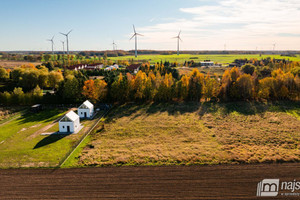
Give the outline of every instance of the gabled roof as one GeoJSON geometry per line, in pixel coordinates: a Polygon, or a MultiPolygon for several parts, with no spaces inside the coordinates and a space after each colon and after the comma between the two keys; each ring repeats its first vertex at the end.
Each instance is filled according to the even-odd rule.
{"type": "Polygon", "coordinates": [[[67,113],[60,121],[69,121],[73,122],[77,120],[76,119],[80,118],[79,117],[75,112],[71,111],[67,113]]]}
{"type": "Polygon", "coordinates": [[[89,109],[93,107],[93,104],[87,100],[78,108],[84,109],[86,108],[90,108],[89,109]]]}
{"type": "Polygon", "coordinates": [[[129,69],[127,70],[134,71],[136,69],[137,69],[142,65],[140,64],[132,64],[126,68],[129,69]]]}

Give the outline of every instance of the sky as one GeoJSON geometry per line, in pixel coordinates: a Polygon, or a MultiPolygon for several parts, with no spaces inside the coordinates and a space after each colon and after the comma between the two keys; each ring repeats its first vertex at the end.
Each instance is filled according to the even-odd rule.
{"type": "Polygon", "coordinates": [[[132,23],[136,26],[136,31],[144,36],[138,37],[138,49],[153,50],[176,50],[178,42],[174,38],[181,29],[181,37],[180,50],[272,50],[275,43],[275,50],[300,50],[300,0],[295,0],[25,0],[0,0],[0,16],[1,20],[0,39],[0,51],[28,50],[39,51],[51,51],[51,44],[47,39],[54,37],[54,50],[62,51],[62,42],[66,38],[58,32],[65,33],[73,29],[69,36],[69,50],[111,50],[113,41],[117,44],[117,49],[130,50],[134,49],[134,40],[129,40],[133,33],[132,23]]]}

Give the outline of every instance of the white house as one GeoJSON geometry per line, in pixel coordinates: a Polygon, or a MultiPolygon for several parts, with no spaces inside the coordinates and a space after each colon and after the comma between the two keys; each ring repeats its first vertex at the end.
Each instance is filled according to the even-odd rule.
{"type": "Polygon", "coordinates": [[[79,106],[78,110],[78,114],[80,117],[81,118],[91,118],[93,116],[94,110],[94,106],[91,102],[90,103],[87,99],[83,104],[79,106]]]}
{"type": "Polygon", "coordinates": [[[59,132],[71,133],[75,132],[79,127],[80,129],[80,121],[79,117],[75,112],[71,111],[70,110],[59,122],[59,132]]]}

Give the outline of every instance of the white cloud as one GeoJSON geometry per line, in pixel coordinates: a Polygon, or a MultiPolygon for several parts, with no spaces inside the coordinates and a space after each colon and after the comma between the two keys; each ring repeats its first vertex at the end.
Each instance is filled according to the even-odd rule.
{"type": "Polygon", "coordinates": [[[300,49],[300,37],[294,37],[300,34],[300,0],[221,0],[215,5],[203,5],[198,7],[186,8],[180,8],[180,12],[190,14],[191,18],[184,18],[174,19],[168,22],[162,22],[151,26],[139,27],[137,30],[146,36],[139,39],[141,42],[141,48],[145,49],[149,48],[153,49],[153,45],[158,47],[154,49],[175,49],[176,45],[175,41],[170,40],[177,34],[180,29],[182,30],[182,49],[190,50],[206,49],[210,50],[217,49],[223,49],[225,42],[227,45],[227,49],[237,50],[242,49],[255,49],[255,48],[267,50],[272,48],[272,44],[276,41],[278,49],[300,49]]]}

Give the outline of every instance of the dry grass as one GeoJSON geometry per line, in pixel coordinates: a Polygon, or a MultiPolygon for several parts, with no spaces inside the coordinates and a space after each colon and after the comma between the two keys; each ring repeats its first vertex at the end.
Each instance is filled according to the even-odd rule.
{"type": "Polygon", "coordinates": [[[293,104],[289,106],[285,103],[277,105],[242,103],[222,104],[213,103],[201,104],[154,104],[138,106],[134,105],[125,105],[114,110],[107,120],[104,131],[94,134],[91,141],[82,152],[78,160],[78,165],[148,165],[199,164],[242,163],[300,161],[299,143],[300,139],[300,122],[297,118],[300,113],[300,104],[293,104]]]}
{"type": "Polygon", "coordinates": [[[20,67],[21,65],[25,65],[30,64],[30,63],[34,65],[34,66],[42,64],[41,62],[34,62],[18,61],[2,60],[0,60],[0,66],[5,67],[3,68],[8,68],[13,69],[15,67],[20,67]]]}

